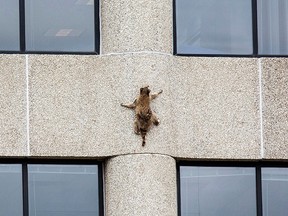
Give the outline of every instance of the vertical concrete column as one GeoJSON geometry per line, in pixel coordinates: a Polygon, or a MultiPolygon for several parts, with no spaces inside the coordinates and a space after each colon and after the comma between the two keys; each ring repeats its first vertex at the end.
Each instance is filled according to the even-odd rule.
{"type": "Polygon", "coordinates": [[[103,54],[114,53],[149,51],[169,53],[172,53],[172,49],[173,39],[172,35],[173,29],[173,19],[172,0],[163,0],[159,1],[151,0],[103,0],[101,3],[101,50],[103,54]]]}
{"type": "Polygon", "coordinates": [[[177,216],[176,169],[175,161],[172,157],[156,154],[130,154],[132,155],[117,156],[107,161],[105,171],[106,204],[106,216],[145,216],[149,215],[158,216],[177,216]]]}

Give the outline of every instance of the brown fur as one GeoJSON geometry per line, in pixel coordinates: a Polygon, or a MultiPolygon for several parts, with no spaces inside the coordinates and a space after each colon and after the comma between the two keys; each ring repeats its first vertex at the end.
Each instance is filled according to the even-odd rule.
{"type": "Polygon", "coordinates": [[[145,138],[147,133],[152,125],[152,124],[157,125],[159,125],[159,120],[151,109],[150,106],[150,102],[154,99],[160,94],[162,93],[162,90],[157,93],[153,94],[150,94],[150,91],[149,86],[145,86],[147,87],[140,88],[140,95],[136,98],[132,104],[121,104],[121,106],[136,110],[135,111],[134,130],[135,134],[141,135],[142,139],[142,146],[144,146],[146,142],[145,138]]]}

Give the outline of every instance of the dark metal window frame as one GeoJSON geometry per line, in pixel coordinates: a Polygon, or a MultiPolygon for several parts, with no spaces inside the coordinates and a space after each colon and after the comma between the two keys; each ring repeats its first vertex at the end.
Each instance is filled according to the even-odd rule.
{"type": "Polygon", "coordinates": [[[20,50],[16,51],[10,51],[0,50],[0,53],[9,54],[83,54],[85,55],[100,54],[100,12],[99,1],[101,0],[93,0],[94,2],[94,37],[95,45],[94,50],[93,52],[71,51],[27,51],[26,48],[26,44],[25,23],[25,0],[19,0],[19,26],[20,50]]]}
{"type": "Polygon", "coordinates": [[[255,168],[256,182],[256,189],[255,193],[256,199],[256,204],[257,216],[263,216],[262,201],[262,178],[261,176],[262,172],[262,168],[288,168],[288,161],[281,162],[267,161],[250,162],[240,161],[186,161],[179,161],[181,162],[177,162],[176,166],[177,174],[177,192],[178,212],[178,216],[181,216],[181,195],[180,188],[181,184],[180,179],[180,167],[186,166],[195,167],[244,167],[255,168]]]}
{"type": "Polygon", "coordinates": [[[103,165],[100,161],[79,159],[75,160],[55,159],[56,160],[50,159],[0,159],[0,164],[18,164],[22,166],[22,187],[23,209],[23,216],[29,216],[28,189],[28,165],[32,164],[47,165],[97,165],[98,169],[98,185],[95,185],[98,187],[99,207],[99,216],[104,216],[104,205],[103,198],[104,200],[103,191],[103,165]]]}
{"type": "Polygon", "coordinates": [[[242,55],[238,54],[192,54],[194,53],[189,54],[185,54],[177,53],[177,36],[176,15],[176,1],[178,0],[173,0],[173,55],[182,56],[192,56],[213,57],[288,57],[288,55],[272,55],[266,54],[268,55],[260,54],[258,52],[258,28],[257,7],[257,0],[249,0],[251,1],[252,17],[252,34],[253,52],[254,53],[245,55],[247,54],[242,55]]]}

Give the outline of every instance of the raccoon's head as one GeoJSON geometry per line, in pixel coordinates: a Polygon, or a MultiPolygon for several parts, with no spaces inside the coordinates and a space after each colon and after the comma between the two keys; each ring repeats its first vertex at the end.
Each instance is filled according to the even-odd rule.
{"type": "Polygon", "coordinates": [[[149,86],[145,86],[145,87],[140,88],[140,95],[145,95],[149,96],[150,91],[149,86]]]}

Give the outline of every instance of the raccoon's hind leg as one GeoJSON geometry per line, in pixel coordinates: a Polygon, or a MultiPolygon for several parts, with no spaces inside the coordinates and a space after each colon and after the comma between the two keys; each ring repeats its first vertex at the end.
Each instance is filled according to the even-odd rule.
{"type": "Polygon", "coordinates": [[[151,119],[152,123],[157,126],[160,124],[160,121],[154,113],[153,112],[151,119]]]}
{"type": "Polygon", "coordinates": [[[134,122],[134,130],[135,134],[140,135],[140,130],[139,125],[137,119],[135,119],[134,122]]]}

